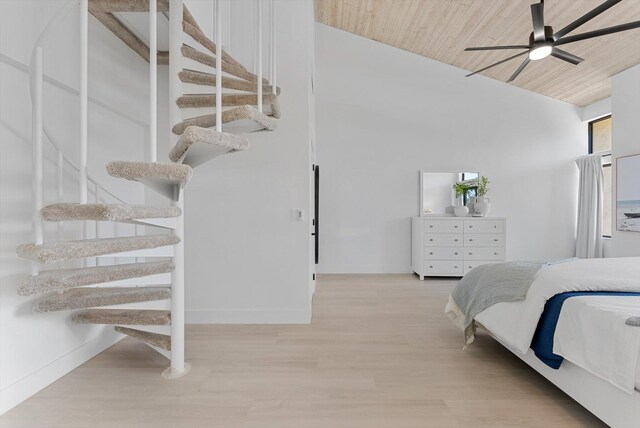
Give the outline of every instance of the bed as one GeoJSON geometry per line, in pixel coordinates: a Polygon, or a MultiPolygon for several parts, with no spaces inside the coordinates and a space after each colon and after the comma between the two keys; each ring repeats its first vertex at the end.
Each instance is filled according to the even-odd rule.
{"type": "MultiPolygon", "coordinates": [[[[528,267],[530,275],[529,282],[521,280],[527,275],[499,277],[501,267],[488,268],[475,278],[484,278],[484,283],[476,281],[469,289],[470,300],[481,300],[487,307],[474,314],[471,324],[485,329],[500,343],[610,426],[623,428],[640,427],[640,327],[629,326],[625,321],[640,314],[640,257],[590,260],[572,259],[561,263],[543,264],[538,268],[528,267]],[[547,310],[555,299],[561,301],[550,338],[554,356],[560,358],[561,364],[546,360],[535,347],[536,353],[530,348],[539,334],[540,325],[548,316],[547,310]],[[500,281],[507,285],[510,277],[520,281],[520,298],[517,293],[493,292],[500,297],[496,303],[481,288],[500,288],[500,281]]],[[[468,321],[459,317],[464,312],[473,313],[468,303],[456,316],[451,299],[447,309],[449,316],[467,333],[466,344],[473,343],[473,331],[470,332],[468,321]]],[[[469,282],[464,277],[451,295],[460,300],[458,288],[469,282]]],[[[503,269],[510,268],[508,262],[503,269]]]]}

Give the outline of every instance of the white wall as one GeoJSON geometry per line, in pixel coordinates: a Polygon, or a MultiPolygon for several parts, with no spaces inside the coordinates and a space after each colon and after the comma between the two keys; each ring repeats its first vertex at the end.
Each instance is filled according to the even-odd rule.
{"type": "MultiPolygon", "coordinates": [[[[285,1],[277,0],[278,84],[282,90],[280,100],[282,115],[276,131],[248,135],[250,146],[249,151],[219,158],[197,168],[185,194],[186,299],[187,323],[308,323],[311,315],[310,294],[312,271],[310,264],[311,195],[310,190],[311,168],[310,161],[309,88],[313,50],[309,49],[313,34],[313,1],[285,1]],[[298,222],[292,220],[291,211],[295,208],[305,209],[305,220],[298,222]]],[[[248,68],[252,68],[251,43],[251,2],[233,2],[231,44],[224,28],[223,45],[248,68]]],[[[186,3],[204,31],[211,36],[213,32],[211,2],[191,0],[186,3]]],[[[265,38],[265,59],[269,55],[265,38]]],[[[269,66],[265,63],[265,74],[269,66]]]]}
{"type": "Polygon", "coordinates": [[[587,131],[577,107],[480,76],[465,78],[465,71],[317,23],[316,28],[316,48],[318,161],[322,171],[321,189],[320,272],[410,272],[410,217],[417,214],[419,201],[418,170],[449,171],[474,170],[490,178],[491,215],[507,217],[507,250],[509,259],[543,259],[573,256],[576,212],[577,169],[573,160],[587,151],[587,131]]]}
{"type": "MultiPolygon", "coordinates": [[[[640,65],[636,65],[612,77],[611,111],[612,115],[612,152],[613,178],[616,173],[616,159],[623,156],[640,154],[640,65]]],[[[616,231],[615,223],[616,211],[615,198],[613,198],[612,216],[614,220],[612,231],[612,238],[605,243],[605,257],[640,256],[640,233],[616,231]]],[[[635,185],[640,187],[640,181],[635,185]]],[[[615,193],[615,180],[613,180],[615,193]]]]}
{"type": "MultiPolygon", "coordinates": [[[[2,0],[0,6],[0,173],[0,414],[82,363],[118,339],[110,327],[76,325],[70,322],[69,313],[33,314],[30,307],[42,296],[28,298],[17,295],[16,288],[29,273],[29,263],[18,258],[14,248],[23,243],[32,242],[31,157],[31,106],[26,68],[34,43],[46,24],[62,5],[63,1],[2,0]]],[[[89,112],[89,172],[109,189],[129,202],[140,202],[144,194],[143,188],[107,176],[103,164],[112,159],[142,160],[147,114],[148,87],[146,76],[148,65],[90,16],[89,94],[92,100],[89,112]]],[[[45,85],[44,119],[53,136],[74,161],[78,162],[79,118],[78,97],[72,92],[78,88],[79,34],[78,10],[76,5],[72,12],[55,30],[45,44],[44,70],[49,80],[45,85]]],[[[45,203],[56,202],[55,153],[45,141],[45,203]]],[[[65,171],[64,201],[78,202],[77,175],[68,166],[65,171]]],[[[78,226],[70,223],[65,226],[65,236],[57,236],[56,225],[46,225],[45,240],[80,239],[78,226]]],[[[124,225],[119,229],[122,234],[134,231],[124,225]]]]}

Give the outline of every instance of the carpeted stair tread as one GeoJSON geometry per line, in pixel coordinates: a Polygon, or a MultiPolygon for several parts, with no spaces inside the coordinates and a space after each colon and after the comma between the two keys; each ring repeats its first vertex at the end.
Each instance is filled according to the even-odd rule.
{"type": "MultiPolygon", "coordinates": [[[[262,126],[267,130],[273,130],[277,127],[277,123],[271,118],[252,106],[246,105],[234,108],[222,112],[222,124],[245,119],[253,121],[262,126]]],[[[210,128],[216,126],[216,113],[187,119],[174,126],[172,130],[174,134],[179,135],[183,134],[188,127],[195,126],[203,128],[210,128]]],[[[170,159],[173,159],[170,154],[170,159]]]]}
{"type": "Polygon", "coordinates": [[[77,323],[86,324],[110,324],[133,325],[171,325],[171,313],[167,310],[150,310],[128,309],[87,309],[76,313],[72,316],[72,320],[77,323]]]}
{"type": "Polygon", "coordinates": [[[119,326],[115,326],[116,331],[136,339],[138,339],[146,343],[160,348],[169,351],[171,350],[171,336],[157,333],[151,332],[119,326]]]}
{"type": "MultiPolygon", "coordinates": [[[[91,9],[107,13],[118,12],[149,12],[149,0],[89,0],[89,5],[91,9]]],[[[157,0],[157,13],[169,11],[169,0],[157,0]]]]}
{"type": "MultiPolygon", "coordinates": [[[[183,31],[203,46],[208,49],[211,53],[216,54],[216,44],[211,40],[198,28],[191,23],[186,20],[183,20],[183,31]]],[[[239,62],[232,57],[223,49],[221,50],[222,56],[222,61],[238,68],[246,71],[245,67],[239,62]]]]}
{"type": "Polygon", "coordinates": [[[181,136],[178,142],[170,152],[169,157],[172,161],[177,162],[182,159],[191,166],[195,166],[205,162],[213,158],[227,153],[245,150],[248,148],[248,141],[237,135],[215,131],[216,130],[192,126],[188,126],[181,136]],[[202,150],[202,153],[190,159],[183,158],[187,155],[191,147],[199,146],[202,150]]]}
{"type": "Polygon", "coordinates": [[[104,266],[44,271],[37,275],[33,275],[24,280],[17,290],[18,294],[24,296],[45,292],[66,290],[72,288],[102,283],[129,279],[172,272],[175,267],[173,262],[169,261],[134,263],[104,266]]]}
{"type": "Polygon", "coordinates": [[[177,184],[183,186],[187,184],[191,178],[193,172],[190,166],[170,163],[146,162],[113,161],[109,163],[106,168],[108,173],[113,177],[126,179],[132,181],[155,180],[169,184],[177,184]]]}
{"type": "Polygon", "coordinates": [[[102,238],[46,244],[23,244],[17,248],[17,255],[22,258],[34,261],[40,263],[52,263],[69,260],[138,250],[155,248],[165,246],[174,245],[180,242],[180,238],[173,234],[163,234],[161,235],[152,235],[125,237],[109,238],[102,238]]]}
{"type": "MultiPolygon", "coordinates": [[[[190,59],[215,69],[216,65],[215,57],[202,52],[188,45],[182,45],[181,52],[184,57],[190,59]]],[[[249,72],[242,67],[238,67],[232,64],[227,63],[223,61],[222,64],[222,71],[250,82],[257,82],[257,76],[254,74],[249,72]]],[[[263,77],[263,84],[269,84],[269,80],[263,77]]]]}
{"type": "Polygon", "coordinates": [[[162,287],[103,287],[75,288],[60,294],[55,294],[38,302],[33,308],[34,312],[48,312],[116,305],[171,299],[171,289],[168,285],[162,287]]]}
{"type": "MultiPolygon", "coordinates": [[[[180,80],[185,83],[190,83],[198,85],[211,86],[216,86],[216,75],[193,70],[184,70],[179,73],[180,80]]],[[[257,84],[254,82],[223,76],[222,79],[222,87],[226,89],[231,89],[255,93],[257,93],[257,84]]],[[[272,85],[263,85],[263,93],[272,93],[272,85]]],[[[278,96],[280,93],[280,89],[279,86],[276,90],[278,96]]]]}
{"type": "MultiPolygon", "coordinates": [[[[194,94],[192,95],[183,95],[177,99],[177,105],[181,108],[191,108],[216,107],[216,98],[215,94],[194,94]]],[[[256,94],[222,94],[222,103],[223,107],[229,106],[257,105],[258,101],[258,98],[256,94]]],[[[273,103],[277,98],[277,96],[273,94],[263,94],[263,104],[266,105],[273,103]]]]}
{"type": "Polygon", "coordinates": [[[186,5],[183,5],[183,20],[191,25],[197,30],[201,32],[203,32],[201,28],[189,10],[186,5]]]}
{"type": "Polygon", "coordinates": [[[99,221],[123,221],[137,219],[160,218],[168,218],[181,216],[182,212],[180,208],[171,206],[163,207],[158,207],[138,205],[110,204],[89,204],[67,203],[57,203],[46,206],[41,210],[42,218],[46,221],[82,220],[99,221]]]}

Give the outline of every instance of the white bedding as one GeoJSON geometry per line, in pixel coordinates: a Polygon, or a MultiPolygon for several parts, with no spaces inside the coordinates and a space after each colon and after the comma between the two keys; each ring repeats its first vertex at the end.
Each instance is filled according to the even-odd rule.
{"type": "Polygon", "coordinates": [[[509,303],[499,303],[494,305],[477,315],[475,319],[502,341],[522,354],[526,353],[530,345],[545,304],[547,300],[557,294],[570,291],[640,291],[640,257],[620,258],[577,260],[571,262],[549,265],[542,269],[532,284],[524,301],[509,303]]]}
{"type": "Polygon", "coordinates": [[[624,322],[631,316],[640,316],[640,297],[590,296],[580,296],[568,299],[564,302],[555,332],[553,352],[595,375],[608,381],[628,393],[632,393],[635,387],[640,388],[640,328],[628,326],[624,322]]]}

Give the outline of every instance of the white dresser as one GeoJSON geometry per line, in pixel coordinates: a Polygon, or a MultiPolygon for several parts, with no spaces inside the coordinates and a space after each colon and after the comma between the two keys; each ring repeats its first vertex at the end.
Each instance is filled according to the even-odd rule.
{"type": "Polygon", "coordinates": [[[423,280],[425,276],[440,276],[461,277],[475,267],[484,264],[501,262],[505,260],[506,252],[506,218],[476,217],[451,217],[425,216],[412,218],[412,269],[423,280]]]}

